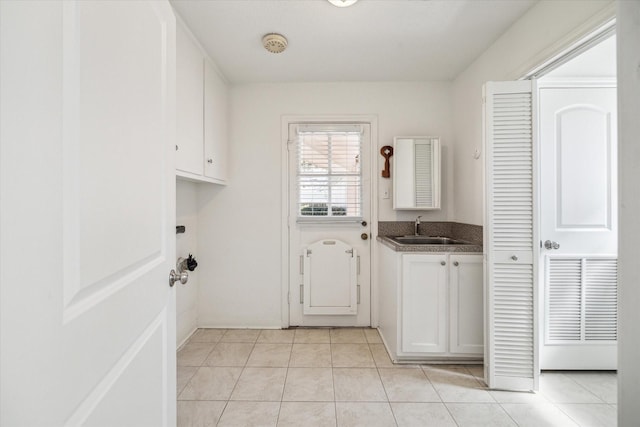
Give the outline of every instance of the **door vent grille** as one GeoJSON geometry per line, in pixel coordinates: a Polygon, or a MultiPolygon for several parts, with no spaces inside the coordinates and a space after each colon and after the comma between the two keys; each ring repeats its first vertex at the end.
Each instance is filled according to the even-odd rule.
{"type": "Polygon", "coordinates": [[[549,257],[547,266],[548,282],[546,297],[546,305],[547,313],[545,342],[551,344],[603,341],[609,342],[617,340],[617,307],[618,303],[617,286],[617,258],[561,258],[549,257]]]}

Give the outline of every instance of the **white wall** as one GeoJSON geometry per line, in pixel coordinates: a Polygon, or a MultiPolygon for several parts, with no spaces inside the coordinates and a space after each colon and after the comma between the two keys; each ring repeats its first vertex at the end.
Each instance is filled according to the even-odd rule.
{"type": "MultiPolygon", "coordinates": [[[[202,263],[200,273],[199,326],[281,327],[281,287],[286,278],[281,276],[281,239],[282,197],[281,193],[282,155],[281,119],[283,115],[378,115],[378,139],[374,148],[377,152],[381,146],[391,145],[394,135],[436,135],[442,138],[444,179],[443,210],[423,213],[423,220],[449,220],[452,208],[451,133],[450,83],[328,83],[306,84],[251,84],[232,87],[230,93],[229,185],[225,188],[204,185],[199,188],[199,255],[202,263]]],[[[394,212],[389,198],[379,202],[379,220],[413,220],[418,212],[394,212]]],[[[377,175],[381,190],[392,182],[379,176],[383,165],[383,157],[378,155],[377,175]]]]}
{"type": "Polygon", "coordinates": [[[453,81],[453,103],[455,136],[453,155],[453,169],[455,173],[455,179],[453,183],[454,211],[452,220],[481,225],[483,216],[483,156],[479,161],[473,158],[474,150],[482,148],[482,85],[488,81],[512,80],[517,79],[534,67],[562,50],[568,39],[577,40],[588,33],[594,21],[601,22],[612,16],[614,12],[611,1],[554,0],[540,2],[535,5],[462,73],[453,81]]]}
{"type": "Polygon", "coordinates": [[[640,54],[640,1],[619,1],[617,22],[618,32],[618,100],[619,134],[619,224],[620,230],[619,247],[619,370],[618,425],[622,427],[638,425],[640,418],[640,407],[637,400],[640,395],[640,335],[637,330],[640,323],[640,265],[638,261],[638,243],[640,239],[640,223],[637,216],[640,211],[640,194],[637,187],[640,177],[640,145],[638,141],[640,133],[640,54]]]}
{"type": "MultiPolygon", "coordinates": [[[[176,257],[187,257],[190,252],[196,259],[200,261],[197,249],[198,243],[198,220],[197,189],[199,184],[178,179],[176,183],[176,224],[186,226],[186,233],[176,235],[176,257]]],[[[201,268],[197,268],[194,272],[189,272],[189,280],[185,286],[176,282],[176,340],[179,347],[197,327],[198,276],[201,268]]]]}

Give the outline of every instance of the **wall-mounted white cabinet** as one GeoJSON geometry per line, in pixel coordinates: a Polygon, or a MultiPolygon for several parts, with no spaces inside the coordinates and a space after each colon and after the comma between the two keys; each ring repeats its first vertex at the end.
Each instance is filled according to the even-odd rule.
{"type": "Polygon", "coordinates": [[[380,308],[380,331],[394,360],[480,358],[483,353],[483,256],[479,254],[433,253],[398,253],[381,244],[380,276],[381,300],[386,302],[380,308]]]}
{"type": "Polygon", "coordinates": [[[393,180],[393,207],[397,210],[423,210],[440,209],[440,200],[441,186],[440,171],[441,165],[440,142],[438,137],[395,137],[394,144],[392,172],[393,180]]]}
{"type": "Polygon", "coordinates": [[[176,44],[177,48],[176,85],[176,97],[177,105],[176,118],[177,122],[176,155],[176,176],[195,181],[225,184],[227,179],[227,86],[218,73],[215,66],[203,51],[184,26],[178,23],[176,44]]]}

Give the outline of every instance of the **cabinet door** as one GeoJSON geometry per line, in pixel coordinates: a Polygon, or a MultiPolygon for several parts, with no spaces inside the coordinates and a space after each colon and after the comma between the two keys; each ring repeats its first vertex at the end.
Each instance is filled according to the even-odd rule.
{"type": "Polygon", "coordinates": [[[176,99],[177,106],[176,115],[176,169],[198,175],[203,175],[203,55],[182,26],[178,24],[176,31],[176,99]]]}
{"type": "Polygon", "coordinates": [[[483,327],[483,255],[451,255],[449,259],[450,265],[449,287],[450,293],[450,308],[449,312],[450,322],[450,353],[483,354],[483,342],[484,338],[483,327]]]}
{"type": "Polygon", "coordinates": [[[214,66],[209,60],[204,60],[204,67],[204,175],[222,183],[226,181],[227,177],[226,163],[227,149],[227,91],[225,83],[218,74],[214,66]]]}
{"type": "Polygon", "coordinates": [[[447,351],[447,276],[446,255],[405,255],[403,256],[402,299],[402,351],[414,353],[441,353],[447,351]]]}

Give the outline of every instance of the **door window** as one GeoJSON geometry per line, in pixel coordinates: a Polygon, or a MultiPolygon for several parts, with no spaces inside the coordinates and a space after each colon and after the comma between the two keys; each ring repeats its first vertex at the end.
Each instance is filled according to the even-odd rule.
{"type": "Polygon", "coordinates": [[[296,136],[297,158],[297,222],[335,220],[356,220],[362,218],[362,175],[361,160],[362,128],[358,125],[300,125],[297,129],[296,136]]]}

